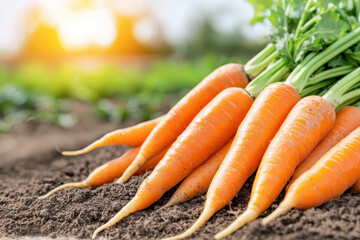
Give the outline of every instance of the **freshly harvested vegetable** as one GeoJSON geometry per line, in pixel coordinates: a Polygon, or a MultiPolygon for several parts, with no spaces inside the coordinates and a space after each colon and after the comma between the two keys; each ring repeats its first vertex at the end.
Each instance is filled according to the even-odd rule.
{"type": "MultiPolygon", "coordinates": [[[[60,186],[52,190],[48,193],[38,198],[41,199],[45,199],[49,197],[56,192],[63,189],[70,188],[86,188],[102,186],[104,184],[109,183],[113,181],[117,178],[121,176],[126,169],[136,157],[140,149],[140,146],[129,150],[120,157],[106,163],[98,167],[90,173],[88,177],[83,181],[79,182],[67,183],[60,186]]],[[[170,146],[154,157],[134,174],[139,175],[145,172],[153,169],[162,158],[163,158],[170,146]]]]}
{"type": "Polygon", "coordinates": [[[330,131],[334,124],[335,120],[335,109],[341,102],[342,98],[348,90],[360,80],[360,67],[337,82],[323,97],[313,96],[307,97],[299,101],[291,111],[268,147],[261,162],[254,181],[248,206],[244,213],[238,218],[228,227],[216,235],[215,238],[222,238],[230,234],[246,224],[254,220],[271,205],[288,181],[296,168],[326,135],[330,131]]]}
{"type": "Polygon", "coordinates": [[[337,112],[334,126],[324,139],[322,140],[310,154],[296,169],[293,175],[291,180],[288,185],[289,186],[301,175],[308,170],[327,152],[351,132],[360,126],[360,108],[349,106],[342,109],[337,112]]]}
{"type": "Polygon", "coordinates": [[[96,148],[111,145],[121,145],[136,146],[140,146],[145,140],[153,129],[164,117],[164,116],[155,119],[138,124],[134,126],[123,129],[116,130],[109,133],[92,143],[88,146],[80,150],[74,151],[63,151],[62,154],[66,156],[74,156],[82,154],[87,153],[96,148]]]}
{"type": "Polygon", "coordinates": [[[248,83],[247,77],[243,70],[242,66],[238,64],[227,64],[217,69],[209,75],[202,81],[183,98],[177,103],[154,129],[146,140],[142,146],[138,155],[134,161],[119,179],[116,183],[122,183],[126,181],[141,167],[150,159],[161,151],[181,134],[200,111],[203,108],[218,94],[227,88],[234,87],[245,87],[248,83]]]}
{"type": "Polygon", "coordinates": [[[254,172],[257,168],[268,145],[278,130],[293,106],[300,100],[300,96],[294,88],[289,85],[282,83],[275,83],[264,89],[256,99],[253,105],[238,129],[237,133],[230,149],[215,175],[208,190],[205,203],[204,210],[196,222],[185,232],[169,239],[179,239],[184,238],[192,234],[198,229],[214,214],[229,203],[246,181],[254,172]]]}
{"type": "Polygon", "coordinates": [[[148,177],[142,183],[133,199],[119,212],[109,221],[95,231],[92,237],[95,238],[99,232],[113,225],[125,217],[132,213],[146,208],[158,200],[167,191],[173,187],[188,175],[225,144],[235,133],[242,120],[248,111],[253,101],[251,97],[242,88],[228,88],[215,97],[193,120],[186,129],[177,139],[163,158],[148,177]]]}
{"type": "Polygon", "coordinates": [[[339,196],[360,178],[360,128],[357,128],[337,144],[317,161],[311,168],[292,183],[287,192],[284,199],[276,210],[262,221],[263,224],[267,224],[274,219],[292,208],[305,209],[318,206],[330,200],[339,196]]]}
{"type": "Polygon", "coordinates": [[[187,176],[177,189],[170,199],[164,207],[169,207],[181,203],[186,202],[202,194],[206,193],[215,174],[218,168],[228,152],[232,143],[234,138],[231,138],[226,144],[200,166],[193,171],[189,176],[187,176]]]}
{"type": "MultiPolygon", "coordinates": [[[[246,180],[257,168],[266,149],[287,115],[299,99],[303,89],[308,86],[310,77],[318,70],[332,59],[360,41],[360,26],[352,31],[348,24],[341,17],[340,10],[323,4],[322,1],[317,2],[307,1],[306,6],[302,6],[296,15],[291,15],[290,11],[294,11],[299,1],[280,2],[277,11],[272,11],[271,22],[277,27],[273,37],[274,44],[280,54],[280,59],[251,82],[246,88],[249,94],[257,98],[244,121],[240,126],[231,149],[218,170],[209,188],[203,212],[193,226],[185,232],[170,239],[179,239],[189,236],[208,220],[214,213],[226,205],[238,192],[246,180]],[[319,19],[313,23],[312,27],[305,26],[309,11],[315,12],[319,19]],[[270,83],[279,81],[293,69],[294,69],[284,83],[270,83]],[[267,91],[267,88],[273,89],[268,91],[268,95],[259,100],[261,93],[267,91]],[[265,81],[261,78],[267,74],[267,80],[265,85],[271,84],[263,90],[265,81]],[[284,102],[289,101],[289,105],[283,109],[284,102]],[[314,49],[305,44],[313,43],[314,49]],[[277,100],[277,105],[270,103],[277,100]],[[294,16],[298,16],[298,20],[294,20],[294,16]]],[[[251,213],[251,217],[232,226],[231,230],[216,236],[220,237],[225,236],[243,224],[256,218],[255,214],[251,213]]],[[[312,85],[321,83],[328,78],[323,76],[312,79],[312,85]]],[[[338,76],[344,73],[344,69],[337,69],[336,73],[332,73],[331,77],[338,76]]],[[[328,109],[334,110],[330,103],[324,104],[325,100],[318,105],[326,105],[328,109]]],[[[330,120],[326,128],[324,122],[324,128],[328,129],[334,123],[330,120]]],[[[316,144],[321,140],[320,135],[317,139],[313,139],[316,144]]],[[[315,146],[310,144],[308,152],[315,146]]],[[[310,119],[311,114],[307,113],[310,119]]],[[[326,111],[318,113],[326,113],[326,111]]],[[[327,130],[322,134],[326,134],[327,130]]]]}

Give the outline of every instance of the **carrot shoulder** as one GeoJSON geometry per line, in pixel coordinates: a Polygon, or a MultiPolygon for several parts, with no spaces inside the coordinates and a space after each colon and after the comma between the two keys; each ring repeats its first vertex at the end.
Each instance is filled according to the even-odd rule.
{"type": "Polygon", "coordinates": [[[292,183],[289,188],[283,201],[275,211],[262,221],[265,225],[278,216],[292,208],[305,209],[318,206],[330,200],[339,196],[360,178],[360,126],[343,139],[318,160],[311,168],[292,183]]]}
{"type": "Polygon", "coordinates": [[[228,227],[214,237],[218,239],[227,236],[249,222],[254,220],[269,207],[279,194],[290,178],[298,164],[311,152],[320,141],[331,129],[335,121],[335,113],[333,105],[322,97],[312,96],[301,99],[293,108],[269,145],[262,159],[255,178],[253,185],[249,203],[245,212],[228,227]]]}
{"type": "Polygon", "coordinates": [[[186,129],[179,137],[153,171],[144,181],[139,188],[134,198],[118,213],[107,223],[96,230],[93,235],[93,239],[101,231],[111,226],[125,217],[132,213],[146,208],[161,198],[162,195],[177,184],[219,149],[235,134],[236,130],[249,109],[253,101],[251,97],[241,88],[230,88],[223,91],[210,102],[195,118],[186,129]]]}
{"type": "Polygon", "coordinates": [[[92,143],[86,147],[80,150],[74,151],[63,151],[62,154],[66,156],[73,156],[82,154],[87,153],[96,148],[111,145],[122,145],[135,146],[139,146],[143,143],[150,133],[154,128],[164,117],[163,116],[152,120],[144,122],[128,128],[120,129],[108,133],[101,138],[92,143]]]}
{"type": "Polygon", "coordinates": [[[334,146],[351,132],[355,129],[360,126],[360,108],[349,106],[344,108],[337,112],[336,117],[335,123],[333,127],[327,135],[316,147],[310,154],[296,169],[293,175],[291,180],[288,185],[289,186],[301,175],[309,169],[328,151],[334,146]]]}
{"type": "Polygon", "coordinates": [[[126,181],[143,165],[152,157],[157,154],[162,150],[170,143],[176,140],[177,137],[181,134],[200,111],[203,108],[218,94],[225,89],[231,87],[245,87],[248,82],[247,77],[243,70],[242,66],[238,64],[227,64],[217,69],[209,75],[194,88],[172,108],[162,121],[156,126],[142,146],[138,156],[119,180],[118,183],[122,183],[126,181]]]}
{"type": "Polygon", "coordinates": [[[184,238],[192,234],[199,228],[215,213],[229,203],[238,192],[246,181],[254,172],[257,168],[266,149],[272,138],[273,138],[293,106],[300,100],[300,96],[294,88],[290,85],[282,83],[274,83],[265,88],[256,99],[237,131],[235,138],[229,151],[215,175],[208,190],[204,207],[203,212],[194,224],[185,232],[169,239],[179,239],[184,238]]]}

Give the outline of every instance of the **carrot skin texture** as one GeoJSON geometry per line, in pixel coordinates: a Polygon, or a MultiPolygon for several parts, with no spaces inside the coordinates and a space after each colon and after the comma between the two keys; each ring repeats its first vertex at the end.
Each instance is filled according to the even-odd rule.
{"type": "Polygon", "coordinates": [[[216,212],[228,204],[239,191],[248,178],[250,177],[257,168],[268,145],[293,107],[301,98],[297,91],[290,85],[283,83],[274,83],[265,88],[255,100],[248,113],[240,125],[238,129],[231,147],[229,151],[216,173],[207,192],[204,210],[196,222],[185,232],[170,239],[180,239],[189,236],[199,228],[216,212]]]}
{"type": "Polygon", "coordinates": [[[333,106],[323,98],[315,96],[311,96],[305,98],[298,102],[288,116],[278,132],[269,146],[263,158],[256,175],[252,190],[249,206],[257,206],[261,213],[266,210],[276,198],[292,175],[295,169],[325,136],[333,126],[335,121],[335,112],[333,106]],[[263,201],[264,198],[268,201],[263,201]]]}
{"type": "Polygon", "coordinates": [[[224,230],[215,235],[216,239],[222,238],[232,233],[246,224],[254,220],[272,204],[288,181],[296,168],[326,135],[333,126],[335,119],[335,113],[334,108],[328,101],[321,97],[315,96],[312,96],[301,99],[293,108],[269,145],[261,161],[255,177],[249,202],[247,208],[243,214],[224,230]]]}
{"type": "Polygon", "coordinates": [[[258,167],[263,156],[269,144],[281,126],[290,111],[301,98],[297,91],[290,85],[283,83],[275,83],[265,88],[257,98],[239,128],[229,152],[220,167],[214,178],[207,195],[206,203],[207,207],[219,210],[228,204],[239,191],[248,178],[251,176],[258,167]]]}
{"type": "Polygon", "coordinates": [[[120,157],[110,161],[100,166],[90,173],[87,179],[88,184],[92,187],[100,186],[104,184],[112,182],[115,179],[121,176],[122,174],[131,163],[136,157],[140,149],[140,146],[139,146],[129,150],[120,157]]]}
{"type": "Polygon", "coordinates": [[[126,182],[134,173],[152,157],[158,153],[177,138],[186,128],[198,113],[218,94],[226,88],[235,87],[245,87],[248,83],[247,77],[243,70],[242,66],[238,64],[228,64],[218,68],[204,79],[172,108],[162,121],[157,125],[143,144],[138,156],[126,171],[120,179],[118,183],[126,182]]]}
{"type": "MultiPolygon", "coordinates": [[[[100,186],[106,183],[112,182],[117,178],[121,177],[124,172],[137,156],[140,149],[140,146],[127,151],[122,157],[113,160],[104,164],[96,169],[89,175],[88,180],[89,184],[93,187],[94,186],[100,186]]],[[[150,160],[150,161],[135,173],[135,175],[141,175],[147,171],[152,170],[156,165],[164,156],[169,147],[168,147],[150,160]]]]}
{"type": "Polygon", "coordinates": [[[360,177],[360,126],[343,139],[318,160],[314,165],[291,184],[286,194],[284,199],[275,211],[263,220],[263,224],[266,224],[287,211],[292,208],[302,209],[306,209],[318,206],[330,200],[339,196],[358,180],[360,177]]]}
{"type": "Polygon", "coordinates": [[[291,180],[288,185],[289,186],[301,175],[308,170],[328,151],[334,146],[351,132],[360,126],[360,109],[356,107],[351,106],[347,106],[337,112],[336,117],[335,123],[333,127],[327,135],[316,147],[310,154],[296,169],[293,175],[291,180]]]}
{"type": "Polygon", "coordinates": [[[141,175],[148,171],[149,171],[153,170],[156,166],[161,160],[165,155],[168,150],[170,149],[171,145],[168,146],[168,147],[163,150],[158,154],[152,158],[144,165],[136,171],[134,175],[141,175]]]}
{"type": "Polygon", "coordinates": [[[188,175],[197,167],[200,165],[227,142],[235,133],[239,125],[250,108],[253,101],[251,97],[241,88],[230,88],[223,91],[210,102],[195,118],[181,135],[177,139],[163,158],[148,177],[141,184],[134,198],[116,215],[107,223],[96,230],[93,235],[93,239],[101,231],[106,228],[111,226],[123,218],[132,213],[146,208],[158,200],[167,191],[173,187],[188,175]]]}
{"type": "Polygon", "coordinates": [[[360,180],[359,180],[352,186],[351,190],[354,192],[360,193],[360,180]]]}
{"type": "Polygon", "coordinates": [[[185,178],[166,205],[163,207],[169,207],[179,203],[183,203],[188,201],[207,192],[213,178],[218,168],[229,150],[233,140],[232,137],[226,144],[201,165],[193,171],[192,171],[190,175],[185,178]]]}
{"type": "Polygon", "coordinates": [[[165,117],[163,116],[155,119],[144,122],[127,128],[121,129],[116,130],[106,134],[101,138],[92,143],[86,147],[80,150],[74,151],[63,151],[62,154],[66,156],[74,156],[87,153],[97,148],[112,145],[121,145],[136,146],[140,146],[145,140],[158,123],[165,117]]]}
{"type": "Polygon", "coordinates": [[[144,181],[139,188],[137,195],[146,196],[145,198],[149,200],[147,203],[143,203],[140,209],[144,209],[161,198],[164,193],[169,190],[191,173],[191,171],[200,165],[227,142],[236,131],[236,130],[248,111],[253,101],[251,97],[241,88],[229,88],[220,93],[217,98],[204,108],[184,132],[180,135],[178,139],[152,172],[144,181]]]}

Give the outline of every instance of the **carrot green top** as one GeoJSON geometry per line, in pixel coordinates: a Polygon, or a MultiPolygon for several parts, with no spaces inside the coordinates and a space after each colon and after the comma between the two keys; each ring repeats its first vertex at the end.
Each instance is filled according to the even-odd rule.
{"type": "MultiPolygon", "coordinates": [[[[318,84],[325,86],[323,81],[346,74],[354,70],[358,66],[360,58],[360,47],[350,48],[360,41],[359,6],[358,0],[353,4],[346,4],[350,1],[338,0],[333,1],[323,0],[290,0],[288,1],[265,1],[264,5],[273,6],[267,18],[273,25],[271,36],[272,43],[253,59],[249,61],[246,67],[250,72],[255,73],[261,68],[258,59],[262,60],[262,63],[269,63],[264,60],[274,59],[271,64],[267,64],[267,69],[256,77],[246,88],[250,95],[256,97],[267,84],[282,80],[291,72],[285,81],[301,93],[308,86],[318,84]]],[[[317,90],[321,87],[318,86],[312,86],[317,90]]],[[[307,90],[308,93],[314,92],[307,90]]]]}

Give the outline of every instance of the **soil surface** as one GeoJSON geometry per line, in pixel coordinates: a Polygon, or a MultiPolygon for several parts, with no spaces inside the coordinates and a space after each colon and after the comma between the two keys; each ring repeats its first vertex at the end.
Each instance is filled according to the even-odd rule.
{"type": "MultiPolygon", "coordinates": [[[[128,182],[122,185],[109,184],[93,189],[68,189],[57,193],[44,201],[36,198],[57,186],[64,183],[83,180],[96,167],[124,153],[129,148],[121,146],[115,146],[98,149],[79,157],[64,157],[59,154],[57,149],[78,149],[109,131],[121,126],[96,122],[87,125],[78,126],[70,130],[64,130],[49,124],[27,124],[9,134],[0,134],[0,237],[11,239],[16,238],[37,237],[67,239],[89,238],[95,229],[106,222],[130,200],[146,175],[134,177],[128,182]]],[[[262,226],[259,219],[245,226],[226,239],[360,239],[360,194],[346,192],[342,196],[319,207],[303,211],[293,209],[267,226],[262,226]]],[[[102,232],[99,238],[114,239],[157,239],[181,233],[193,223],[202,211],[203,196],[182,204],[165,209],[161,208],[167,201],[175,190],[171,190],[157,203],[145,210],[131,215],[116,225],[102,232]]],[[[250,195],[252,176],[230,205],[221,210],[203,227],[193,235],[191,239],[213,239],[213,235],[228,226],[245,208],[250,195]]],[[[266,216],[277,207],[283,196],[283,192],[270,209],[260,217],[266,216]]],[[[127,122],[122,127],[130,125],[134,122],[127,122]]]]}

